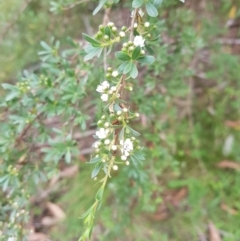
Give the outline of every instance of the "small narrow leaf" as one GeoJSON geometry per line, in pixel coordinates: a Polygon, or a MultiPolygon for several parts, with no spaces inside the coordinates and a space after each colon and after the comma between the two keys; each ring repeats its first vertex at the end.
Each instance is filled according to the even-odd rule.
{"type": "Polygon", "coordinates": [[[96,46],[100,46],[100,43],[99,42],[92,38],[88,35],[84,33],[82,34],[84,39],[88,42],[95,45],[96,46]]]}
{"type": "Polygon", "coordinates": [[[162,4],[163,0],[154,0],[154,6],[158,7],[162,4]]]}
{"type": "Polygon", "coordinates": [[[98,191],[95,197],[96,200],[100,201],[102,198],[104,190],[104,189],[103,185],[98,191]]]}
{"type": "Polygon", "coordinates": [[[120,51],[118,51],[118,53],[117,51],[115,55],[116,57],[116,58],[122,61],[127,61],[131,59],[129,55],[124,52],[120,51]]]}
{"type": "Polygon", "coordinates": [[[101,157],[96,157],[92,159],[88,162],[92,164],[95,163],[99,162],[101,159],[101,157]]]}
{"type": "Polygon", "coordinates": [[[123,73],[123,72],[125,68],[128,63],[129,62],[125,62],[123,63],[118,67],[118,71],[120,74],[123,73]]]}
{"type": "Polygon", "coordinates": [[[49,52],[53,51],[52,50],[52,49],[46,42],[42,41],[40,43],[43,48],[49,52]]]}
{"type": "Polygon", "coordinates": [[[93,15],[97,14],[103,6],[107,1],[108,0],[100,0],[98,5],[93,12],[93,15]]]}
{"type": "Polygon", "coordinates": [[[147,55],[146,56],[140,57],[136,60],[139,62],[145,64],[152,64],[155,60],[155,58],[153,56],[147,55]]]}
{"type": "Polygon", "coordinates": [[[152,17],[156,17],[158,15],[158,11],[154,5],[148,1],[146,4],[146,8],[148,15],[152,17]]]}
{"type": "Polygon", "coordinates": [[[96,177],[98,174],[100,170],[102,165],[100,164],[96,166],[92,172],[91,177],[92,178],[96,177]]]}
{"type": "Polygon", "coordinates": [[[84,58],[84,61],[87,61],[91,59],[97,55],[98,55],[100,51],[100,54],[102,52],[102,48],[95,48],[91,51],[93,52],[88,53],[84,58]]]}
{"type": "Polygon", "coordinates": [[[155,53],[153,49],[148,45],[145,45],[146,48],[149,53],[153,55],[155,53]]]}
{"type": "Polygon", "coordinates": [[[68,149],[65,155],[65,159],[66,163],[70,163],[71,161],[71,151],[68,149]]]}
{"type": "Polygon", "coordinates": [[[126,74],[130,72],[133,66],[133,63],[132,62],[128,62],[128,63],[125,68],[123,73],[126,74]]]}
{"type": "Polygon", "coordinates": [[[138,75],[138,70],[135,64],[134,63],[130,73],[130,75],[134,80],[138,75]]]}
{"type": "Polygon", "coordinates": [[[139,46],[135,48],[132,53],[132,59],[135,60],[138,58],[141,52],[141,47],[139,46]]]}
{"type": "Polygon", "coordinates": [[[134,0],[132,4],[132,7],[135,8],[139,8],[143,5],[144,1],[145,0],[134,0]]]}

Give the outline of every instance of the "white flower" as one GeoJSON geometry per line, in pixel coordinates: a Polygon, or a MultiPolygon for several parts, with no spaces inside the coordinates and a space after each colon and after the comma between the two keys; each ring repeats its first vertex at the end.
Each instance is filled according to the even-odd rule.
{"type": "Polygon", "coordinates": [[[99,86],[98,84],[96,91],[100,93],[102,93],[110,87],[110,85],[108,81],[106,81],[102,82],[99,86]]]}
{"type": "Polygon", "coordinates": [[[126,161],[126,165],[129,165],[130,164],[129,161],[126,161]]]}
{"type": "Polygon", "coordinates": [[[126,112],[124,113],[128,112],[128,109],[127,108],[123,108],[123,112],[126,112]]]}
{"type": "Polygon", "coordinates": [[[125,34],[125,32],[121,31],[119,34],[119,36],[123,38],[123,37],[127,36],[125,34]]]}
{"type": "Polygon", "coordinates": [[[138,35],[137,37],[136,35],[133,42],[136,47],[138,46],[143,47],[144,47],[144,45],[145,39],[141,36],[138,35]]]}
{"type": "MultiPolygon", "coordinates": [[[[138,10],[138,14],[142,17],[143,17],[144,13],[141,8],[138,10]]],[[[131,17],[132,19],[133,16],[134,10],[133,12],[132,10],[130,18],[131,17]]]]}
{"type": "Polygon", "coordinates": [[[133,143],[128,137],[125,141],[121,140],[120,142],[121,146],[122,146],[121,151],[124,156],[129,156],[129,152],[133,150],[133,143]]]}
{"type": "Polygon", "coordinates": [[[117,72],[119,71],[113,71],[112,74],[113,77],[117,77],[119,73],[117,72]]]}
{"type": "Polygon", "coordinates": [[[139,118],[138,117],[140,116],[139,113],[135,113],[135,117],[139,118]]]}
{"type": "Polygon", "coordinates": [[[184,3],[185,3],[185,0],[179,0],[184,3]]]}
{"type": "Polygon", "coordinates": [[[122,114],[122,111],[117,111],[117,113],[116,113],[118,116],[122,114]]]}
{"type": "Polygon", "coordinates": [[[137,28],[138,26],[138,24],[136,23],[134,23],[134,28],[137,28]]]}
{"type": "Polygon", "coordinates": [[[118,166],[117,165],[113,165],[113,170],[118,170],[118,166]]]}
{"type": "Polygon", "coordinates": [[[102,101],[106,102],[107,100],[108,102],[108,94],[102,94],[101,97],[102,101]]]}
{"type": "Polygon", "coordinates": [[[145,22],[144,25],[147,29],[150,25],[150,23],[149,22],[145,22]]]}
{"type": "Polygon", "coordinates": [[[100,128],[97,132],[96,130],[96,135],[99,139],[103,139],[106,138],[109,132],[109,130],[108,129],[100,128]]]}

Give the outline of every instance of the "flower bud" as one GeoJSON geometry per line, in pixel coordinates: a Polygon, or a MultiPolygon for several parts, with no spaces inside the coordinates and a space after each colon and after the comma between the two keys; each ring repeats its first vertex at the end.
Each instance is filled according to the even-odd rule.
{"type": "Polygon", "coordinates": [[[109,145],[110,144],[110,140],[108,139],[107,138],[104,142],[105,145],[109,145]]]}
{"type": "Polygon", "coordinates": [[[126,36],[125,32],[121,31],[119,34],[120,37],[122,38],[126,36]]]}
{"type": "Polygon", "coordinates": [[[139,113],[136,113],[134,114],[137,119],[140,115],[139,114],[139,113]]]}
{"type": "Polygon", "coordinates": [[[106,128],[110,126],[110,125],[107,121],[104,125],[105,128],[106,126],[106,128]]]}
{"type": "Polygon", "coordinates": [[[114,25],[114,23],[113,22],[109,22],[108,25],[109,27],[113,27],[114,25]]]}
{"type": "Polygon", "coordinates": [[[129,48],[129,51],[133,51],[134,49],[133,45],[132,47],[131,45],[129,48]]]}
{"type": "Polygon", "coordinates": [[[122,114],[122,111],[117,111],[117,114],[118,116],[122,114]]]}
{"type": "Polygon", "coordinates": [[[126,165],[128,166],[130,164],[129,161],[126,161],[126,165]]]}
{"type": "Polygon", "coordinates": [[[116,26],[112,27],[112,30],[114,33],[117,32],[117,28],[115,27],[116,26]]]}
{"type": "Polygon", "coordinates": [[[112,145],[112,147],[111,147],[113,151],[116,151],[117,150],[117,146],[116,145],[112,145]]]}
{"type": "Polygon", "coordinates": [[[133,27],[136,28],[138,27],[138,24],[136,23],[135,22],[133,27]]]}
{"type": "Polygon", "coordinates": [[[116,170],[114,171],[118,170],[118,166],[117,165],[113,165],[113,170],[116,170]]]}
{"type": "Polygon", "coordinates": [[[145,22],[144,25],[147,29],[150,25],[150,23],[149,22],[145,22]]]}
{"type": "Polygon", "coordinates": [[[104,39],[107,40],[109,40],[109,36],[108,35],[104,35],[104,39]]]}
{"type": "Polygon", "coordinates": [[[127,159],[128,158],[124,155],[122,155],[121,158],[121,160],[126,161],[127,159]]]}
{"type": "Polygon", "coordinates": [[[123,112],[126,112],[124,113],[128,112],[128,109],[127,108],[123,108],[123,112]]]}

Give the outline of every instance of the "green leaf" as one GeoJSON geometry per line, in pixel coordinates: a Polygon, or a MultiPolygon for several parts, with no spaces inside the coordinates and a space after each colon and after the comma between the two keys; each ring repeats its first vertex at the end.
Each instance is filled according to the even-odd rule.
{"type": "Polygon", "coordinates": [[[135,8],[139,8],[143,5],[144,1],[145,0],[134,0],[132,4],[132,7],[135,8]]]}
{"type": "Polygon", "coordinates": [[[70,149],[68,149],[65,155],[65,159],[66,163],[70,163],[71,161],[71,153],[70,149]]]}
{"type": "Polygon", "coordinates": [[[156,17],[158,15],[158,11],[154,5],[148,1],[146,4],[146,8],[148,15],[152,17],[156,17]]]}
{"type": "Polygon", "coordinates": [[[154,0],[154,4],[153,2],[154,6],[158,7],[162,4],[163,0],[154,0]]]}
{"type": "Polygon", "coordinates": [[[122,111],[122,108],[117,104],[115,102],[113,107],[115,112],[120,111],[122,111]]]}
{"type": "Polygon", "coordinates": [[[82,34],[84,39],[88,42],[96,46],[101,46],[101,44],[99,42],[92,38],[88,35],[84,33],[82,34]]]}
{"type": "Polygon", "coordinates": [[[127,61],[131,59],[129,55],[124,52],[120,51],[118,51],[118,53],[117,51],[115,55],[116,57],[116,58],[122,61],[127,61]]]}
{"type": "Polygon", "coordinates": [[[146,48],[149,53],[153,55],[154,54],[155,54],[154,50],[148,45],[145,45],[146,48]]]}
{"type": "Polygon", "coordinates": [[[98,5],[93,12],[93,15],[97,14],[103,6],[107,1],[108,0],[100,0],[98,5]]]}
{"type": "Polygon", "coordinates": [[[123,63],[118,67],[118,71],[120,74],[123,73],[123,72],[125,68],[128,63],[129,62],[125,62],[123,63]]]}
{"type": "Polygon", "coordinates": [[[135,48],[132,53],[132,59],[135,60],[138,58],[141,52],[141,47],[139,46],[135,48]]]}
{"type": "Polygon", "coordinates": [[[52,49],[46,42],[42,41],[40,43],[43,48],[49,52],[53,51],[52,50],[52,49]]]}
{"type": "Polygon", "coordinates": [[[80,216],[81,219],[83,219],[87,217],[92,211],[92,208],[94,207],[90,207],[85,213],[80,216]]]}
{"type": "Polygon", "coordinates": [[[126,74],[130,72],[133,66],[133,62],[128,62],[128,63],[124,69],[123,73],[126,74]]]}
{"type": "Polygon", "coordinates": [[[145,64],[152,64],[155,60],[156,59],[152,56],[148,55],[140,57],[136,60],[139,62],[145,64]]]}
{"type": "Polygon", "coordinates": [[[104,190],[104,189],[103,185],[98,191],[95,197],[96,200],[100,201],[102,198],[104,190]]]}
{"type": "Polygon", "coordinates": [[[97,157],[93,158],[88,162],[92,164],[95,163],[99,162],[101,159],[101,157],[97,157]]]}
{"type": "Polygon", "coordinates": [[[130,72],[130,76],[134,79],[138,76],[138,70],[135,64],[133,64],[133,66],[130,72]]]}
{"type": "Polygon", "coordinates": [[[96,166],[92,172],[91,177],[92,178],[96,177],[98,174],[100,170],[102,165],[100,164],[96,166]]]}
{"type": "Polygon", "coordinates": [[[140,133],[136,131],[128,126],[127,128],[132,134],[132,135],[136,136],[140,136],[140,133]]]}
{"type": "Polygon", "coordinates": [[[88,53],[84,58],[84,61],[87,61],[91,59],[97,55],[98,55],[98,58],[101,53],[103,48],[95,48],[91,51],[93,52],[88,53]]]}

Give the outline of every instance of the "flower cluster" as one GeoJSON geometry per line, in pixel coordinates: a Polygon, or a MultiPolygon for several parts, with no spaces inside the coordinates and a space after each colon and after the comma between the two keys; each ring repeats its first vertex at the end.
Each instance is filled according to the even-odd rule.
{"type": "MultiPolygon", "coordinates": [[[[107,102],[109,100],[109,96],[114,99],[121,97],[119,96],[121,95],[117,93],[117,87],[115,86],[110,87],[110,83],[107,81],[103,81],[99,86],[98,84],[96,91],[100,93],[101,93],[101,97],[102,101],[107,102]]],[[[117,71],[114,71],[112,74],[113,77],[117,77],[118,74],[117,71]]]]}

